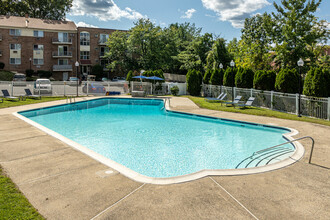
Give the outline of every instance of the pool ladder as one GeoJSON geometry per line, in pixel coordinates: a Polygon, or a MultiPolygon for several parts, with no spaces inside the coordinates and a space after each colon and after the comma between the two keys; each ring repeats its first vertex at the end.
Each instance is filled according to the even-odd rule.
{"type": "Polygon", "coordinates": [[[69,104],[74,103],[76,102],[75,97],[76,96],[67,96],[66,99],[66,103],[71,103],[69,104]]]}
{"type": "Polygon", "coordinates": [[[235,168],[236,169],[241,168],[256,167],[260,166],[267,165],[272,161],[278,158],[287,154],[290,154],[295,151],[284,147],[280,148],[279,147],[286,144],[292,143],[299,140],[308,138],[312,140],[312,144],[310,156],[309,161],[309,163],[311,163],[312,155],[314,147],[315,142],[313,138],[309,136],[303,136],[305,137],[298,138],[284,143],[267,148],[260,150],[255,152],[250,156],[241,161],[235,168]],[[262,162],[265,161],[264,163],[262,162]]]}

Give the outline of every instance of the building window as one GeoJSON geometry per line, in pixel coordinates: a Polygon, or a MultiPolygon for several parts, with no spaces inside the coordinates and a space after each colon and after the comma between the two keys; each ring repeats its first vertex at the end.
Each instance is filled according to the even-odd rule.
{"type": "Polygon", "coordinates": [[[107,52],[108,53],[109,52],[109,48],[107,47],[100,47],[100,56],[105,56],[107,52]]]}
{"type": "Polygon", "coordinates": [[[61,42],[69,42],[68,33],[60,32],[58,34],[58,41],[61,42]]]}
{"type": "Polygon", "coordinates": [[[68,65],[68,59],[59,59],[58,61],[58,65],[68,65]]]}
{"type": "Polygon", "coordinates": [[[10,58],[10,64],[14,64],[18,65],[21,64],[21,58],[10,58]]]}
{"type": "Polygon", "coordinates": [[[21,49],[21,45],[19,44],[10,44],[10,49],[13,50],[20,50],[21,49]]]}
{"type": "Polygon", "coordinates": [[[89,60],[90,58],[90,52],[88,51],[80,51],[80,59],[85,60],[89,60]]]}
{"type": "Polygon", "coordinates": [[[34,45],[34,49],[32,50],[39,51],[41,50],[42,52],[43,48],[43,45],[34,45]]]}
{"type": "Polygon", "coordinates": [[[20,36],[21,34],[21,30],[19,29],[10,29],[10,35],[16,36],[20,36]]]}
{"type": "Polygon", "coordinates": [[[44,59],[33,59],[33,64],[36,65],[43,65],[44,63],[44,59]]]}
{"type": "Polygon", "coordinates": [[[44,37],[44,32],[43,31],[39,31],[35,30],[34,33],[34,37],[44,37]]]}
{"type": "Polygon", "coordinates": [[[109,37],[109,34],[100,34],[100,43],[106,43],[109,37]]]}
{"type": "Polygon", "coordinates": [[[81,33],[80,34],[80,45],[89,46],[90,44],[90,34],[87,32],[83,32],[81,33]]]}

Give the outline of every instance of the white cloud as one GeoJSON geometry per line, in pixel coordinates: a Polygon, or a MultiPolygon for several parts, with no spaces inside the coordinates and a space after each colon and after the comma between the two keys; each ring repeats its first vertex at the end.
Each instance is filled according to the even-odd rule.
{"type": "Polygon", "coordinates": [[[250,17],[251,14],[255,11],[262,8],[267,5],[271,5],[270,4],[267,0],[201,0],[205,8],[213,11],[216,12],[220,19],[220,20],[225,21],[229,21],[234,27],[239,28],[243,27],[245,18],[250,17]]]}
{"type": "Polygon", "coordinates": [[[191,8],[192,9],[188,9],[185,13],[185,15],[181,16],[181,18],[185,18],[190,19],[196,11],[195,9],[191,8]]]}
{"type": "Polygon", "coordinates": [[[95,25],[88,24],[84,22],[81,21],[77,23],[76,26],[81,27],[87,27],[98,28],[98,26],[93,26],[95,25]]]}
{"type": "Polygon", "coordinates": [[[115,20],[119,20],[122,18],[126,18],[132,20],[140,19],[146,17],[144,16],[138,12],[128,7],[124,8],[123,10],[118,7],[113,0],[74,0],[73,5],[71,9],[71,14],[77,16],[94,16],[98,18],[98,19],[102,21],[115,20]]]}

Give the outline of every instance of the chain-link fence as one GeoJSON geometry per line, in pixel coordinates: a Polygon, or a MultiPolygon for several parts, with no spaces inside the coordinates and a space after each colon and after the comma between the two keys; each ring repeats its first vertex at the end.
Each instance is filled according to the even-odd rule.
{"type": "MultiPolygon", "coordinates": [[[[32,94],[44,96],[73,96],[100,95],[114,95],[127,94],[133,91],[144,91],[145,95],[170,95],[172,86],[178,86],[179,90],[179,95],[187,95],[186,83],[157,83],[132,81],[130,85],[129,82],[107,82],[91,81],[75,82],[52,81],[49,85],[39,84],[39,85],[35,82],[29,82],[15,81],[11,82],[5,81],[0,81],[0,90],[7,90],[11,96],[26,96],[26,89],[30,90],[32,94]]],[[[298,106],[299,98],[298,94],[293,94],[270,91],[264,91],[260,90],[221,86],[202,84],[202,96],[207,97],[217,97],[222,92],[227,94],[226,99],[230,100],[238,95],[242,96],[242,100],[245,101],[250,97],[255,97],[253,104],[253,106],[266,108],[279,111],[298,114],[298,106]]],[[[301,94],[301,115],[330,120],[330,98],[324,98],[308,97],[301,94]]]]}
{"type": "MultiPolygon", "coordinates": [[[[265,91],[253,89],[248,89],[232,87],[210,85],[204,84],[202,87],[202,95],[206,97],[216,97],[223,92],[227,94],[227,99],[232,101],[232,97],[235,97],[239,95],[242,96],[242,100],[245,101],[250,97],[256,97],[252,105],[258,107],[263,107],[278,111],[290,113],[298,114],[299,96],[298,94],[293,94],[276,92],[272,91],[265,91]]],[[[301,95],[301,108],[300,110],[302,115],[312,117],[330,120],[330,98],[324,98],[308,97],[304,95],[301,95]]]]}
{"type": "Polygon", "coordinates": [[[75,96],[78,94],[79,96],[94,95],[105,95],[106,93],[111,94],[125,94],[129,93],[129,89],[128,82],[107,82],[85,81],[81,82],[73,81],[75,82],[52,81],[50,83],[44,82],[38,85],[38,82],[34,82],[12,81],[14,82],[0,81],[0,90],[7,90],[11,96],[22,96],[26,95],[26,89],[30,90],[32,94],[44,96],[75,96]]]}

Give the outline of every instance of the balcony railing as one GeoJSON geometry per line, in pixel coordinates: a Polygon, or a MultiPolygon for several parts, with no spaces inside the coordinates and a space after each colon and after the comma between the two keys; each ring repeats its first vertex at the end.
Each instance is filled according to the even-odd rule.
{"type": "Polygon", "coordinates": [[[104,55],[107,53],[103,52],[100,52],[100,57],[106,56],[104,55]]]}
{"type": "Polygon", "coordinates": [[[108,40],[99,40],[98,44],[99,42],[99,45],[106,45],[107,41],[108,40]]]}
{"type": "Polygon", "coordinates": [[[53,71],[72,71],[72,65],[53,65],[53,71]]]}
{"type": "Polygon", "coordinates": [[[70,51],[63,51],[61,52],[55,51],[54,50],[52,54],[53,58],[57,58],[58,56],[58,58],[63,57],[72,57],[72,52],[70,51]]]}
{"type": "Polygon", "coordinates": [[[72,39],[71,38],[69,39],[63,39],[53,38],[52,41],[53,44],[72,44],[72,39]]]}

